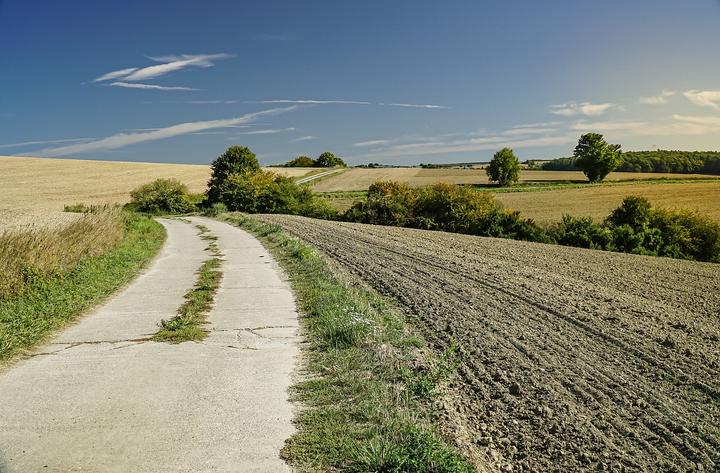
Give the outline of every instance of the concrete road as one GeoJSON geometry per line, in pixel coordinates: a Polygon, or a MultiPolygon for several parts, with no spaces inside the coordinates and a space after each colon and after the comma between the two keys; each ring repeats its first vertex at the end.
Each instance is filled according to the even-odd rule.
{"type": "Polygon", "coordinates": [[[194,217],[192,222],[205,224],[219,238],[218,244],[224,254],[222,285],[208,320],[209,337],[201,343],[189,342],[177,345],[148,341],[161,319],[172,317],[196,278],[194,272],[209,256],[194,224],[173,220],[162,220],[168,231],[168,242],[151,268],[120,294],[57,337],[31,357],[0,373],[0,473],[85,471],[90,472],[265,472],[290,471],[278,455],[285,439],[292,434],[292,410],[287,393],[297,356],[297,316],[293,294],[274,260],[252,236],[228,224],[194,217]]]}

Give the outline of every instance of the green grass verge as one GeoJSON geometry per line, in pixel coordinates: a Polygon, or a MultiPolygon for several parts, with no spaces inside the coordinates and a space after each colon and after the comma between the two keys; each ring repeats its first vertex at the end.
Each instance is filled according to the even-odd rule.
{"type": "Polygon", "coordinates": [[[219,288],[222,277],[222,273],[219,269],[222,263],[221,253],[216,243],[217,237],[211,234],[208,228],[202,225],[195,225],[200,231],[201,238],[209,242],[208,249],[214,257],[203,262],[197,272],[198,276],[196,284],[184,295],[185,301],[179,308],[177,315],[171,319],[161,321],[161,329],[153,336],[153,340],[174,343],[203,340],[207,336],[207,332],[202,328],[206,321],[206,317],[213,304],[215,294],[219,288]]]}
{"type": "Polygon", "coordinates": [[[455,371],[457,362],[454,349],[436,357],[420,338],[412,333],[400,312],[387,300],[330,269],[326,261],[303,243],[282,233],[279,227],[263,224],[249,217],[225,214],[224,219],[253,233],[273,254],[289,275],[301,309],[301,321],[308,344],[304,345],[306,366],[304,379],[293,387],[293,398],[303,406],[295,420],[298,430],[286,443],[281,456],[301,471],[382,472],[471,472],[473,468],[434,427],[439,415],[434,406],[448,377],[455,371]]]}
{"type": "Polygon", "coordinates": [[[0,302],[0,362],[4,362],[44,340],[49,334],[65,325],[89,309],[102,302],[126,284],[157,254],[165,239],[166,234],[163,226],[148,218],[135,214],[127,214],[124,235],[117,247],[99,256],[85,258],[69,271],[44,279],[33,280],[33,286],[20,297],[0,302]]]}

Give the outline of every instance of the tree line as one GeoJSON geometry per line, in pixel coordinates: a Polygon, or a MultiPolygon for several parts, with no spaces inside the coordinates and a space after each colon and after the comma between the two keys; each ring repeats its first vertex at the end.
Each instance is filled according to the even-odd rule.
{"type": "MultiPolygon", "coordinates": [[[[620,162],[617,167],[616,171],[629,172],[664,173],[677,173],[720,174],[720,152],[711,151],[652,150],[654,151],[630,151],[622,153],[620,162]]],[[[540,169],[547,170],[582,170],[577,162],[577,158],[573,156],[556,159],[540,164],[540,169]]]]}

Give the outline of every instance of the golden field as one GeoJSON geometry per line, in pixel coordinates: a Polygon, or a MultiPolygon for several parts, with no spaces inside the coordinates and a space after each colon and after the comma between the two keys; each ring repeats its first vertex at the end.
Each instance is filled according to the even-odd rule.
{"type": "MultiPolygon", "coordinates": [[[[123,203],[129,201],[129,193],[133,188],[158,178],[176,178],[187,185],[191,193],[204,193],[211,169],[206,165],[121,162],[0,156],[0,228],[4,229],[36,223],[41,216],[43,225],[66,223],[73,216],[61,213],[64,205],[78,203],[123,203]]],[[[311,170],[303,168],[272,168],[272,170],[292,177],[302,176],[311,170]]]]}
{"type": "MultiPolygon", "coordinates": [[[[387,168],[375,169],[353,168],[346,171],[318,181],[313,187],[318,192],[334,192],[367,190],[372,183],[378,180],[391,180],[404,182],[417,187],[431,185],[438,182],[444,182],[454,184],[489,184],[485,169],[438,168],[434,169],[412,168],[387,168]]],[[[586,182],[586,178],[581,171],[543,171],[523,170],[520,176],[520,182],[536,182],[577,181],[586,182]]],[[[612,181],[635,179],[682,178],[701,178],[709,176],[694,174],[634,173],[616,172],[610,174],[605,180],[612,181]]]]}
{"type": "Polygon", "coordinates": [[[598,221],[604,219],[627,195],[637,195],[645,197],[656,207],[675,209],[692,209],[720,221],[720,179],[716,182],[654,183],[632,183],[620,185],[597,186],[529,192],[496,193],[495,197],[504,207],[519,210],[524,216],[532,218],[539,222],[546,223],[560,220],[563,214],[570,214],[576,216],[589,216],[598,221]]]}

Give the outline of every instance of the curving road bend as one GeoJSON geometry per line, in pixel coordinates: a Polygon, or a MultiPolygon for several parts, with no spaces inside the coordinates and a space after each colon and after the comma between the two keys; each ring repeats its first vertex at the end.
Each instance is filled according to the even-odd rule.
{"type": "Polygon", "coordinates": [[[31,356],[0,373],[0,471],[4,473],[27,472],[103,471],[107,472],[290,471],[278,455],[285,439],[292,434],[292,407],[287,398],[298,352],[296,307],[291,289],[271,255],[249,234],[227,224],[208,219],[192,218],[190,222],[160,219],[168,232],[168,241],[153,265],[120,294],[79,321],[31,356]],[[197,267],[210,256],[195,224],[205,224],[216,237],[224,255],[222,284],[208,319],[209,337],[200,343],[189,342],[176,345],[149,341],[160,320],[172,317],[183,301],[183,294],[194,285],[197,267]]]}

